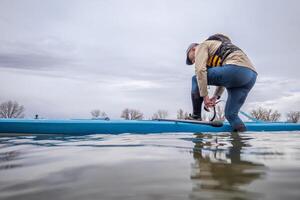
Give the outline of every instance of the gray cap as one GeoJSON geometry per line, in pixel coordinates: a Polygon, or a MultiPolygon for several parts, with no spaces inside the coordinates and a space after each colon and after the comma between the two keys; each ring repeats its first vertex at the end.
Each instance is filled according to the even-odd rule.
{"type": "Polygon", "coordinates": [[[186,51],[186,64],[188,65],[192,65],[193,64],[192,61],[191,62],[188,56],[189,51],[194,47],[200,44],[196,43],[191,43],[188,47],[186,51]]]}

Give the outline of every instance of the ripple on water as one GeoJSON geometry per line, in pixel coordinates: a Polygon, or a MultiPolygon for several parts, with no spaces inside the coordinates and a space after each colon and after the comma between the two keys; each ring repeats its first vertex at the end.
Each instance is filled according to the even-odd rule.
{"type": "Polygon", "coordinates": [[[133,134],[111,135],[94,135],[78,137],[46,136],[34,136],[4,137],[0,138],[0,199],[62,199],[179,199],[295,199],[299,198],[300,150],[299,146],[300,138],[300,132],[282,133],[210,134],[160,134],[138,135],[133,134]]]}

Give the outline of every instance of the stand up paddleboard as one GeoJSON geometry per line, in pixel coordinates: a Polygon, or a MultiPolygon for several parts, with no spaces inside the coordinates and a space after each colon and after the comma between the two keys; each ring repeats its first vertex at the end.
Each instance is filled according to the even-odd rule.
{"type": "MultiPolygon", "coordinates": [[[[138,134],[161,133],[176,133],[180,132],[191,133],[196,133],[203,132],[207,133],[214,132],[231,132],[232,129],[229,123],[225,122],[223,124],[219,122],[207,122],[191,120],[160,119],[158,120],[112,120],[72,119],[60,120],[38,119],[0,119],[0,135],[29,134],[37,135],[40,134],[49,134],[72,135],[106,134],[112,134],[133,133],[138,134]]],[[[258,132],[267,131],[300,131],[300,124],[279,122],[245,122],[248,131],[258,132]]]]}

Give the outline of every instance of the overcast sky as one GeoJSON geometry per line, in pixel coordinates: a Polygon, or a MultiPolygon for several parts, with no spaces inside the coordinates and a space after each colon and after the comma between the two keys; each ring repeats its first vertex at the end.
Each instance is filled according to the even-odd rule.
{"type": "MultiPolygon", "coordinates": [[[[89,118],[91,109],[99,109],[106,112],[112,118],[119,118],[121,111],[125,108],[139,109],[149,118],[158,108],[167,110],[174,117],[178,108],[191,112],[190,88],[191,78],[194,73],[194,66],[185,66],[185,51],[190,42],[201,42],[213,33],[225,33],[248,55],[259,73],[257,82],[242,109],[246,111],[259,106],[266,106],[284,112],[292,110],[300,110],[300,66],[299,62],[300,50],[300,3],[296,0],[250,0],[214,0],[94,0],[0,0],[0,101],[15,100],[26,107],[26,117],[30,118],[37,114],[46,118],[89,118]]],[[[222,98],[226,100],[226,93],[222,98]]]]}

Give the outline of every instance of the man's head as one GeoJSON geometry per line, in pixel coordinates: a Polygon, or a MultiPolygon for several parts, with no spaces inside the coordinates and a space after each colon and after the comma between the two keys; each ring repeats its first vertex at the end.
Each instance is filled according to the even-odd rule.
{"type": "Polygon", "coordinates": [[[186,51],[186,63],[187,65],[191,65],[195,63],[195,55],[196,47],[200,44],[196,43],[191,43],[193,44],[190,44],[186,51]]]}

